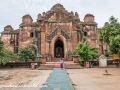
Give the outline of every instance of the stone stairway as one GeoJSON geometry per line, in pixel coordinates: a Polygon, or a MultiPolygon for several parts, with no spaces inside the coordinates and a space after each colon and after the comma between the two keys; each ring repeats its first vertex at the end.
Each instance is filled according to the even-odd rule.
{"type": "MultiPolygon", "coordinates": [[[[52,61],[55,62],[59,62],[61,58],[53,58],[52,61]]],[[[63,58],[62,57],[63,61],[67,61],[65,60],[67,59],[63,58]]]]}
{"type": "Polygon", "coordinates": [[[64,63],[64,67],[67,69],[83,69],[83,68],[79,63],[75,63],[72,61],[65,61],[64,63]]]}
{"type": "Polygon", "coordinates": [[[46,62],[46,64],[40,64],[40,66],[36,69],[41,70],[53,70],[54,68],[54,66],[55,62],[46,62]]]}
{"type": "MultiPolygon", "coordinates": [[[[83,67],[78,63],[73,63],[73,61],[64,61],[64,68],[67,69],[82,69],[83,67]]],[[[57,64],[60,62],[46,62],[46,64],[42,64],[39,66],[40,67],[36,69],[41,70],[52,70],[57,67],[54,67],[56,63],[57,64]]],[[[59,68],[58,66],[57,68],[59,68]]]]}

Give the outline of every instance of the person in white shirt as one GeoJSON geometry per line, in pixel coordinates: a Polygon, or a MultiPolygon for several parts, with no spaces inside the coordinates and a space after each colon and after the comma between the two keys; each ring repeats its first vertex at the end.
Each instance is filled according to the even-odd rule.
{"type": "Polygon", "coordinates": [[[61,57],[60,62],[60,66],[63,70],[63,61],[61,57]]]}

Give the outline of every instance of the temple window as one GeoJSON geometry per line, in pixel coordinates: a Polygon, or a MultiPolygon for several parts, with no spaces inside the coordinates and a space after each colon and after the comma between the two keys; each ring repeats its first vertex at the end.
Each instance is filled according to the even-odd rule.
{"type": "Polygon", "coordinates": [[[31,32],[30,35],[30,37],[33,37],[33,32],[31,32]]]}
{"type": "Polygon", "coordinates": [[[87,32],[84,32],[84,36],[87,36],[87,32]]]}

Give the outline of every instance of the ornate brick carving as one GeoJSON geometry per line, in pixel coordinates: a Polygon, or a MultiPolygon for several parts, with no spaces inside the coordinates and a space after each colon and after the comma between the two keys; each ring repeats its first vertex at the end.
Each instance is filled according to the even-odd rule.
{"type": "Polygon", "coordinates": [[[46,35],[47,39],[47,41],[51,41],[57,34],[61,34],[66,40],[71,39],[69,34],[63,29],[62,28],[57,26],[49,35],[46,35]],[[58,29],[59,28],[61,29],[58,29]]]}

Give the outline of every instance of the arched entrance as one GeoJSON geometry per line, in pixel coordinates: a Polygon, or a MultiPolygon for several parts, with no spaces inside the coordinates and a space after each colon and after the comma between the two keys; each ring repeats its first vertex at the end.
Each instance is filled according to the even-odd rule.
{"type": "Polygon", "coordinates": [[[64,46],[62,41],[61,40],[57,40],[55,43],[54,48],[54,57],[58,58],[62,58],[60,57],[64,58],[64,46]]]}

